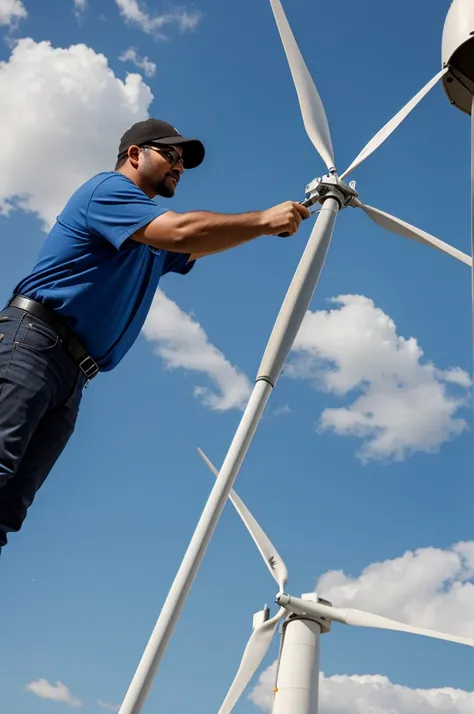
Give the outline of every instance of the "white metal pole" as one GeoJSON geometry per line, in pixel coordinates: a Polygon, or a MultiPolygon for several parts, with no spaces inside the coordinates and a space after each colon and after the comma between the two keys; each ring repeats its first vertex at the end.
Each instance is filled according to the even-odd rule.
{"type": "Polygon", "coordinates": [[[336,197],[329,195],[323,204],[309,240],[288,290],[263,357],[254,388],[240,423],[224,461],[153,631],[118,714],[139,714],[147,696],[159,665],[186,600],[226,501],[232,488],[269,397],[275,385],[307,310],[319,278],[331,239],[340,204],[336,197]]]}
{"type": "Polygon", "coordinates": [[[290,618],[285,624],[283,639],[280,655],[277,681],[276,683],[272,714],[317,714],[318,708],[320,645],[321,627],[317,622],[309,619],[290,618]]]}

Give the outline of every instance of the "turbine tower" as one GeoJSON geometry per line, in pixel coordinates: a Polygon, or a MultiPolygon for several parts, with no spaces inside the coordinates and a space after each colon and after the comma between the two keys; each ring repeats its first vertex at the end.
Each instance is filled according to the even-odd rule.
{"type": "MultiPolygon", "coordinates": [[[[308,308],[321,273],[339,213],[349,207],[362,209],[367,216],[383,228],[437,250],[469,266],[472,275],[472,256],[474,252],[474,119],[472,131],[472,207],[471,256],[412,225],[381,210],[361,202],[354,182],[347,184],[343,180],[381,146],[431,89],[442,79],[449,98],[458,108],[474,117],[474,0],[452,0],[443,34],[443,67],[369,142],[345,171],[338,175],[328,121],[322,101],[302,56],[280,0],[269,0],[294,82],[305,130],[329,172],[309,182],[306,187],[304,202],[307,206],[319,206],[317,219],[277,317],[261,362],[250,398],[178,571],[118,714],[140,714],[158,668],[169,642],[217,524],[272,392],[276,384],[308,308]]],[[[305,604],[306,612],[315,615],[324,604],[316,602],[311,609],[305,604]]],[[[294,708],[290,714],[315,714],[313,709],[305,710],[294,708]]],[[[291,605],[291,601],[281,600],[284,614],[291,605]]],[[[302,608],[298,603],[293,613],[301,616],[302,608]]],[[[313,651],[317,652],[314,629],[313,638],[313,651]]],[[[473,315],[474,311],[474,280],[472,280],[473,315]]],[[[289,714],[279,709],[273,714],[289,714]]],[[[304,636],[295,634],[296,651],[298,638],[304,636]]],[[[312,702],[310,695],[305,701],[312,702]]]]}

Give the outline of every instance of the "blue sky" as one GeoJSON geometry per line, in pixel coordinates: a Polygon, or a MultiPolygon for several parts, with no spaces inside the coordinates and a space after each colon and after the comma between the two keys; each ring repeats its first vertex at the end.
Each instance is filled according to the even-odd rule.
{"type": "MultiPolygon", "coordinates": [[[[348,209],[339,217],[331,249],[308,316],[306,350],[295,352],[271,399],[235,486],[274,541],[290,570],[289,590],[297,595],[325,583],[335,605],[345,605],[349,578],[353,578],[357,606],[430,627],[467,634],[465,615],[474,590],[472,413],[467,375],[472,373],[469,269],[443,254],[382,231],[360,212],[348,209]],[[336,433],[342,408],[353,412],[361,395],[376,413],[364,436],[336,433]],[[394,396],[387,387],[386,374],[402,381],[404,387],[394,396]],[[330,384],[334,369],[346,385],[338,393],[330,384]],[[385,446],[377,447],[379,419],[385,422],[385,446]],[[333,587],[329,571],[342,571],[343,582],[333,587]],[[367,592],[363,571],[370,566],[374,577],[367,592]],[[420,396],[419,385],[425,385],[431,401],[420,396]]],[[[220,466],[232,438],[274,320],[311,229],[309,220],[292,239],[260,238],[247,246],[200,261],[189,276],[166,276],[146,330],[117,369],[96,379],[85,392],[75,436],[41,491],[23,529],[2,553],[0,601],[0,703],[8,714],[47,714],[81,704],[85,714],[120,704],[214,480],[195,452],[199,445],[220,466]],[[37,696],[25,687],[43,679],[42,694],[61,683],[68,688],[63,702],[37,696]]],[[[2,25],[0,81],[3,96],[0,195],[0,301],[5,302],[15,284],[34,263],[46,229],[75,186],[97,171],[111,168],[121,131],[137,118],[159,116],[205,141],[208,156],[202,167],[186,176],[170,205],[177,210],[204,209],[227,212],[261,209],[288,199],[301,200],[306,183],[324,169],[304,131],[294,90],[268,1],[229,3],[205,0],[177,7],[174,0],[137,5],[130,0],[75,3],[25,0],[13,27],[2,25]],[[147,72],[120,58],[129,49],[128,57],[148,58],[147,72]],[[168,16],[160,31],[157,16],[168,16]]],[[[307,0],[293,0],[284,6],[327,110],[338,168],[343,171],[374,133],[440,69],[441,34],[448,1],[329,3],[317,7],[307,0]]],[[[230,504],[225,510],[143,711],[217,711],[235,672],[250,630],[253,612],[274,599],[275,586],[230,504]]],[[[469,119],[452,109],[438,85],[382,148],[354,173],[362,200],[405,219],[469,253],[469,119]]],[[[426,694],[422,706],[412,690],[460,689],[437,712],[466,712],[472,689],[472,652],[466,648],[402,635],[336,627],[324,640],[321,666],[327,679],[339,674],[347,679],[325,683],[323,712],[349,712],[355,675],[385,675],[386,700],[374,702],[375,679],[359,695],[378,712],[389,700],[398,713],[435,711],[426,694]],[[394,684],[407,688],[407,698],[395,700],[394,684]]],[[[235,711],[244,714],[258,712],[248,689],[235,711]]],[[[277,638],[261,671],[275,662],[277,638]]]]}

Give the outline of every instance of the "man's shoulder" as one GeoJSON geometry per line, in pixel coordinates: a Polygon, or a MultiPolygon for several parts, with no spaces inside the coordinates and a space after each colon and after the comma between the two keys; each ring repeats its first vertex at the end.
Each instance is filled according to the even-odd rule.
{"type": "Polygon", "coordinates": [[[116,172],[109,171],[105,171],[96,174],[77,186],[71,195],[65,207],[66,208],[76,205],[81,202],[89,200],[98,187],[104,183],[110,182],[116,172]]]}
{"type": "Polygon", "coordinates": [[[118,187],[122,187],[124,189],[137,190],[137,187],[132,180],[123,174],[117,171],[102,171],[92,176],[80,185],[78,186],[73,195],[88,193],[92,193],[98,188],[102,186],[107,190],[114,190],[118,187]]]}
{"type": "Polygon", "coordinates": [[[133,187],[134,185],[132,181],[118,171],[104,171],[96,174],[90,178],[78,188],[78,192],[92,193],[102,186],[107,190],[112,189],[118,186],[129,187],[133,187]]]}
{"type": "Polygon", "coordinates": [[[150,202],[152,200],[128,177],[122,173],[117,171],[104,171],[93,176],[81,187],[83,194],[99,200],[106,196],[109,200],[120,202],[134,200],[150,202]]]}
{"type": "Polygon", "coordinates": [[[70,197],[62,212],[68,212],[82,207],[86,210],[92,200],[96,199],[100,201],[106,197],[111,198],[116,195],[117,200],[130,200],[133,193],[137,191],[137,187],[132,181],[122,174],[116,171],[104,171],[94,175],[79,186],[70,197]]]}

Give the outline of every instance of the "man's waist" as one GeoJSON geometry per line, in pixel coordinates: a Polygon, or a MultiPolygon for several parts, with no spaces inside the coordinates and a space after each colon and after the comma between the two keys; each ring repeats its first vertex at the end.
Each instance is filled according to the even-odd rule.
{"type": "Polygon", "coordinates": [[[63,346],[89,380],[94,378],[98,374],[99,369],[95,361],[89,354],[82,342],[68,325],[63,317],[56,311],[52,308],[23,295],[17,295],[9,301],[8,306],[16,307],[23,310],[37,318],[46,324],[57,333],[63,346]]]}

